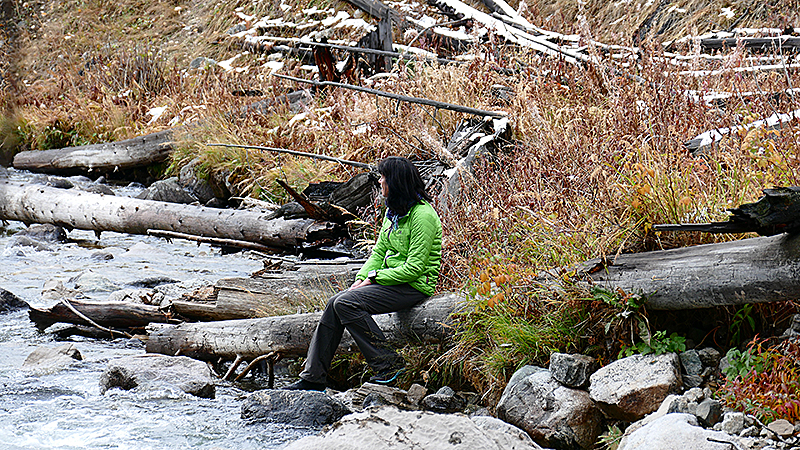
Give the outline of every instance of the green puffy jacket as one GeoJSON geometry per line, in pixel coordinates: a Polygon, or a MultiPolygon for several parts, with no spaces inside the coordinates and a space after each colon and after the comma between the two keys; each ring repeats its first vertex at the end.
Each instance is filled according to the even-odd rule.
{"type": "Polygon", "coordinates": [[[442,226],[438,215],[432,206],[423,200],[412,207],[408,214],[399,220],[397,229],[391,231],[392,225],[391,219],[385,218],[375,246],[370,256],[355,278],[365,280],[372,269],[377,271],[375,282],[382,285],[396,285],[407,283],[427,296],[434,294],[441,264],[441,252],[442,226]]]}

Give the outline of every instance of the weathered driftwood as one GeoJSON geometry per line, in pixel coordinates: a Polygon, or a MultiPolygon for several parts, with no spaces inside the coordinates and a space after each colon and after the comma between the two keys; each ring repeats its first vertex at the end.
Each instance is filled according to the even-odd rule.
{"type": "Polygon", "coordinates": [[[184,301],[173,301],[174,311],[181,316],[195,320],[226,320],[262,317],[287,314],[308,309],[314,305],[324,305],[327,298],[350,285],[363,262],[359,260],[337,261],[310,260],[296,263],[285,263],[274,269],[267,268],[250,278],[227,278],[217,281],[213,287],[213,294],[208,298],[199,298],[191,295],[184,301]]]}
{"type": "Polygon", "coordinates": [[[781,234],[775,236],[754,238],[715,244],[711,244],[661,251],[619,255],[607,264],[598,259],[587,262],[581,269],[580,273],[593,283],[613,290],[619,288],[626,292],[641,293],[650,296],[646,304],[648,308],[656,310],[680,310],[773,301],[794,300],[800,298],[800,235],[781,234]]]}
{"type": "Polygon", "coordinates": [[[736,133],[743,130],[748,130],[754,128],[763,127],[767,130],[781,128],[784,124],[792,121],[800,117],[800,109],[786,113],[776,113],[765,119],[755,121],[745,125],[721,128],[705,132],[690,140],[684,143],[684,147],[693,155],[697,155],[710,148],[716,143],[720,141],[726,136],[736,133]]]}
{"type": "Polygon", "coordinates": [[[136,168],[144,167],[165,161],[171,153],[174,130],[170,129],[134,138],[113,142],[39,151],[27,151],[19,153],[14,157],[13,164],[15,169],[61,175],[73,175],[91,173],[104,174],[136,168]]]}
{"type": "Polygon", "coordinates": [[[166,230],[200,236],[240,240],[257,243],[270,247],[293,248],[303,243],[327,239],[340,234],[340,229],[335,224],[304,219],[287,220],[282,218],[266,219],[266,214],[240,210],[227,210],[114,196],[107,196],[69,189],[58,189],[40,185],[28,185],[0,180],[0,219],[20,221],[26,223],[49,223],[69,228],[137,234],[147,234],[148,230],[166,230]]]}
{"type": "Polygon", "coordinates": [[[800,37],[786,36],[780,36],[776,37],[752,38],[731,37],[727,38],[709,38],[700,40],[700,45],[703,50],[733,49],[740,45],[746,49],[760,51],[773,51],[778,52],[782,50],[796,50],[800,45],[800,37]]]}
{"type": "Polygon", "coordinates": [[[210,244],[214,246],[223,247],[252,250],[268,253],[282,252],[284,250],[276,247],[270,247],[251,242],[231,239],[216,238],[199,236],[183,233],[161,230],[153,230],[146,230],[148,235],[164,238],[168,240],[175,239],[181,239],[210,244]]]}
{"type": "Polygon", "coordinates": [[[422,98],[406,96],[344,83],[326,82],[322,82],[283,75],[275,74],[276,77],[292,81],[311,84],[317,86],[327,86],[344,88],[372,94],[396,100],[432,106],[438,109],[445,109],[474,115],[495,117],[497,118],[504,117],[508,114],[503,111],[490,111],[484,110],[422,98]]]}
{"type": "MultiPolygon", "coordinates": [[[[146,352],[173,355],[183,355],[198,359],[209,361],[244,359],[249,360],[274,352],[280,353],[284,357],[305,355],[310,340],[318,322],[321,313],[309,313],[251,319],[195,323],[186,323],[178,325],[152,324],[147,328],[149,336],[146,346],[146,352]]],[[[391,342],[406,342],[410,340],[429,342],[440,342],[450,334],[449,317],[458,307],[462,298],[455,294],[441,294],[433,297],[412,309],[394,313],[374,316],[376,321],[391,342]]],[[[339,351],[351,351],[357,348],[346,332],[339,351]]]]}
{"type": "Polygon", "coordinates": [[[155,306],[129,302],[101,302],[70,299],[68,303],[60,302],[48,308],[42,308],[31,306],[29,310],[29,316],[39,330],[43,330],[56,323],[66,323],[114,328],[142,328],[153,322],[160,322],[167,323],[172,317],[155,306]]]}

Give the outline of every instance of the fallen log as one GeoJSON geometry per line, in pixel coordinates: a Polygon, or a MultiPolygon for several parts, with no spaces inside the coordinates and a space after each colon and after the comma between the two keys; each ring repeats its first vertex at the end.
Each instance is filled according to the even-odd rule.
{"type": "Polygon", "coordinates": [[[136,234],[147,234],[149,230],[165,230],[199,236],[238,240],[257,243],[269,247],[294,248],[303,243],[330,239],[343,233],[341,227],[331,223],[304,219],[294,219],[274,218],[266,221],[267,214],[241,210],[228,210],[105,195],[67,189],[58,189],[40,185],[28,185],[0,180],[0,219],[20,221],[26,223],[50,223],[70,229],[78,229],[136,234]]]}
{"type": "MultiPolygon", "coordinates": [[[[276,351],[283,357],[303,356],[307,352],[308,344],[319,320],[321,312],[260,318],[172,325],[154,323],[147,327],[148,336],[146,352],[170,355],[183,355],[206,361],[231,360],[250,360],[276,351]]],[[[455,312],[463,298],[455,294],[449,293],[435,296],[409,310],[375,316],[376,321],[391,342],[400,343],[409,341],[440,342],[450,334],[450,314],[455,312]]],[[[339,351],[355,351],[355,344],[346,332],[339,351]]]]}
{"type": "Polygon", "coordinates": [[[107,143],[38,151],[23,151],[14,156],[13,168],[20,170],[68,176],[81,174],[94,173],[100,175],[137,168],[144,167],[165,161],[171,155],[174,130],[170,129],[130,139],[107,143]]]}
{"type": "Polygon", "coordinates": [[[206,298],[198,298],[193,295],[186,296],[185,300],[172,301],[175,313],[188,319],[203,321],[244,319],[288,314],[323,305],[330,296],[352,284],[354,278],[364,261],[360,260],[334,261],[315,260],[295,263],[284,263],[275,268],[271,265],[249,278],[227,278],[219,280],[213,285],[213,294],[206,298]]]}
{"type": "Polygon", "coordinates": [[[684,143],[684,147],[693,155],[698,155],[709,148],[712,148],[714,144],[720,141],[726,136],[745,130],[762,127],[767,130],[780,128],[786,124],[800,117],[800,109],[785,113],[776,113],[765,119],[755,121],[745,125],[721,128],[705,132],[684,143]]]}
{"type": "Polygon", "coordinates": [[[162,311],[156,306],[127,302],[100,302],[71,299],[66,302],[59,302],[49,308],[43,308],[31,306],[29,310],[29,317],[39,330],[44,330],[56,323],[69,323],[78,325],[99,326],[111,328],[142,328],[153,322],[168,322],[172,319],[171,315],[162,311]]]}
{"type": "Polygon", "coordinates": [[[782,234],[775,236],[754,238],[735,241],[659,251],[620,255],[612,260],[594,259],[581,266],[578,271],[578,278],[611,290],[621,289],[626,292],[648,295],[647,308],[655,310],[681,310],[753,303],[792,300],[800,299],[800,235],[782,234]]]}

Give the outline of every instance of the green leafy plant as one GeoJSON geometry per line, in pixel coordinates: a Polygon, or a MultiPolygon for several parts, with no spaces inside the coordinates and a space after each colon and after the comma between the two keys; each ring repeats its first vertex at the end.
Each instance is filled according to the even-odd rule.
{"type": "Polygon", "coordinates": [[[685,337],[680,336],[674,332],[666,337],[666,331],[662,330],[654,333],[648,342],[642,341],[629,346],[623,347],[619,356],[630,356],[636,353],[645,355],[650,354],[660,355],[666,353],[676,353],[686,351],[685,341],[685,337]]]}
{"type": "Polygon", "coordinates": [[[616,450],[618,447],[624,433],[619,427],[618,425],[614,424],[609,426],[607,431],[599,436],[598,441],[598,447],[607,450],[616,450]]]}
{"type": "Polygon", "coordinates": [[[751,331],[754,331],[756,326],[754,317],[752,315],[753,304],[746,304],[737,310],[732,319],[730,325],[730,341],[732,345],[737,345],[741,342],[745,329],[745,325],[748,325],[751,331]]]}

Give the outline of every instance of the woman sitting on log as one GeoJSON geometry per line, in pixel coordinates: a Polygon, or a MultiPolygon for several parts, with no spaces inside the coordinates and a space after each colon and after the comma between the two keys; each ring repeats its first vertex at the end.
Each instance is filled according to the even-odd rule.
{"type": "Polygon", "coordinates": [[[325,390],[328,371],[345,329],[350,333],[375,375],[369,382],[387,384],[394,383],[405,368],[405,360],[388,346],[386,338],[371,315],[394,312],[412,307],[432,295],[435,289],[440,268],[442,229],[438,215],[430,203],[432,199],[425,190],[425,186],[417,169],[407,158],[389,157],[378,162],[382,195],[386,198],[387,211],[375,246],[370,256],[358,273],[352,286],[330,298],[310,342],[304,369],[300,374],[300,379],[283,389],[325,390]]]}

